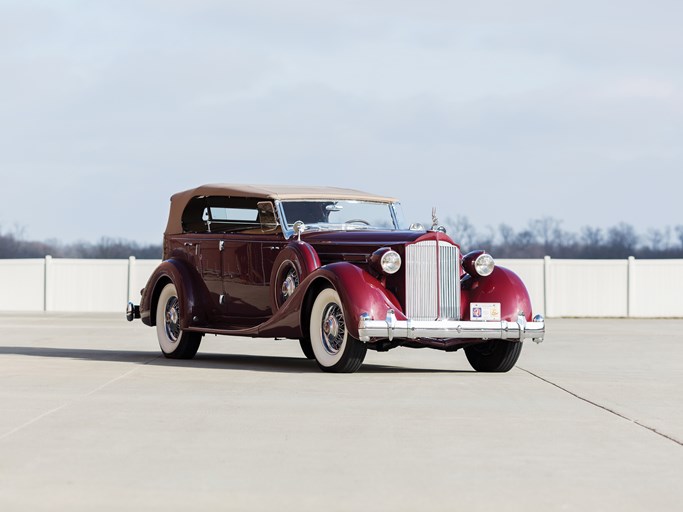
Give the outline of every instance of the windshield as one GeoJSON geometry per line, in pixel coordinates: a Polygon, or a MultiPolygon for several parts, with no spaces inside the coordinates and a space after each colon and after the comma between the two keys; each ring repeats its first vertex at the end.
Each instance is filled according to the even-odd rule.
{"type": "Polygon", "coordinates": [[[292,228],[293,224],[298,221],[304,222],[308,229],[329,230],[374,229],[390,230],[404,228],[400,208],[398,204],[371,202],[351,200],[322,200],[320,201],[285,201],[281,202],[287,228],[292,228]]]}

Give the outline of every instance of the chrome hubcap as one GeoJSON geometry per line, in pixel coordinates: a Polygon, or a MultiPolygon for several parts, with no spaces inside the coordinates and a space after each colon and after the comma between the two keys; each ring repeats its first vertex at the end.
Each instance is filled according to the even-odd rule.
{"type": "Polygon", "coordinates": [[[283,302],[293,295],[294,292],[299,283],[299,277],[297,271],[292,265],[287,272],[281,286],[281,302],[283,302]]]}
{"type": "Polygon", "coordinates": [[[178,340],[180,333],[180,315],[178,297],[171,297],[167,302],[165,309],[165,329],[167,337],[170,341],[175,342],[178,340]]]}
{"type": "Polygon", "coordinates": [[[324,333],[329,337],[333,337],[333,338],[338,336],[339,328],[339,323],[335,317],[330,316],[325,322],[323,328],[324,333]]]}
{"type": "Polygon", "coordinates": [[[340,307],[336,303],[331,303],[324,309],[324,313],[322,317],[321,330],[323,345],[326,351],[330,354],[334,355],[338,353],[342,347],[345,335],[345,325],[343,313],[340,307]]]}
{"type": "Polygon", "coordinates": [[[296,285],[294,279],[292,275],[288,275],[284,281],[282,285],[282,292],[284,299],[289,298],[294,292],[296,285]]]}

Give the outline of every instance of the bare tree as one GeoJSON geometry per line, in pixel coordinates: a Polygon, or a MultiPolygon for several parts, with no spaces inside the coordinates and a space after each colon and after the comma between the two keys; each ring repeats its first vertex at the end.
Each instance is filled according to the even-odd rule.
{"type": "Polygon", "coordinates": [[[633,255],[639,240],[634,228],[630,225],[623,223],[621,223],[609,229],[607,235],[607,243],[610,247],[611,257],[627,257],[633,255]]]}
{"type": "Polygon", "coordinates": [[[534,235],[537,240],[542,244],[546,254],[552,251],[553,246],[561,242],[561,221],[554,218],[546,216],[529,222],[529,229],[534,235]]]}
{"type": "Polygon", "coordinates": [[[604,234],[600,228],[596,228],[585,226],[581,230],[580,243],[587,246],[598,247],[603,245],[605,241],[604,234]]]}
{"type": "Polygon", "coordinates": [[[680,248],[683,249],[683,225],[677,225],[675,229],[677,237],[678,237],[679,243],[680,248]]]}
{"type": "Polygon", "coordinates": [[[477,244],[477,233],[476,229],[466,216],[459,215],[454,219],[448,216],[445,223],[448,227],[448,231],[460,246],[463,253],[465,253],[476,248],[477,244]]]}
{"type": "Polygon", "coordinates": [[[514,245],[514,240],[516,236],[515,231],[512,227],[506,224],[500,224],[498,228],[498,232],[500,236],[501,244],[505,246],[514,245]]]}
{"type": "Polygon", "coordinates": [[[649,247],[653,252],[662,251],[666,251],[670,248],[671,234],[671,227],[667,227],[663,229],[649,229],[647,233],[646,238],[649,243],[649,247]]]}

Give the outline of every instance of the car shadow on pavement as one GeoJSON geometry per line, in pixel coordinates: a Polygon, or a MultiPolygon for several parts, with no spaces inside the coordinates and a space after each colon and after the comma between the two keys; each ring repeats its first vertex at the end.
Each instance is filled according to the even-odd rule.
{"type": "MultiPolygon", "coordinates": [[[[90,349],[39,347],[10,347],[0,347],[0,355],[13,355],[48,358],[59,358],[92,361],[117,362],[169,367],[215,369],[229,369],[247,371],[297,373],[321,373],[315,361],[299,357],[234,354],[199,353],[191,360],[168,359],[158,352],[90,349]]],[[[411,368],[365,363],[357,373],[470,373],[469,371],[420,368],[411,368]]]]}

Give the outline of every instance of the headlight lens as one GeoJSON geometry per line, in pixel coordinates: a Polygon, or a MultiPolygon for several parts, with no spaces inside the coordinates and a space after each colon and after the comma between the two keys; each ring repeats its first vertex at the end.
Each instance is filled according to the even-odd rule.
{"type": "Polygon", "coordinates": [[[394,274],[400,269],[401,265],[401,257],[396,251],[390,250],[385,252],[382,256],[380,261],[381,267],[384,272],[388,274],[394,274]]]}
{"type": "Polygon", "coordinates": [[[474,263],[474,266],[477,273],[478,274],[483,277],[489,276],[493,271],[495,267],[495,262],[492,256],[486,253],[484,253],[477,257],[474,263]]]}

